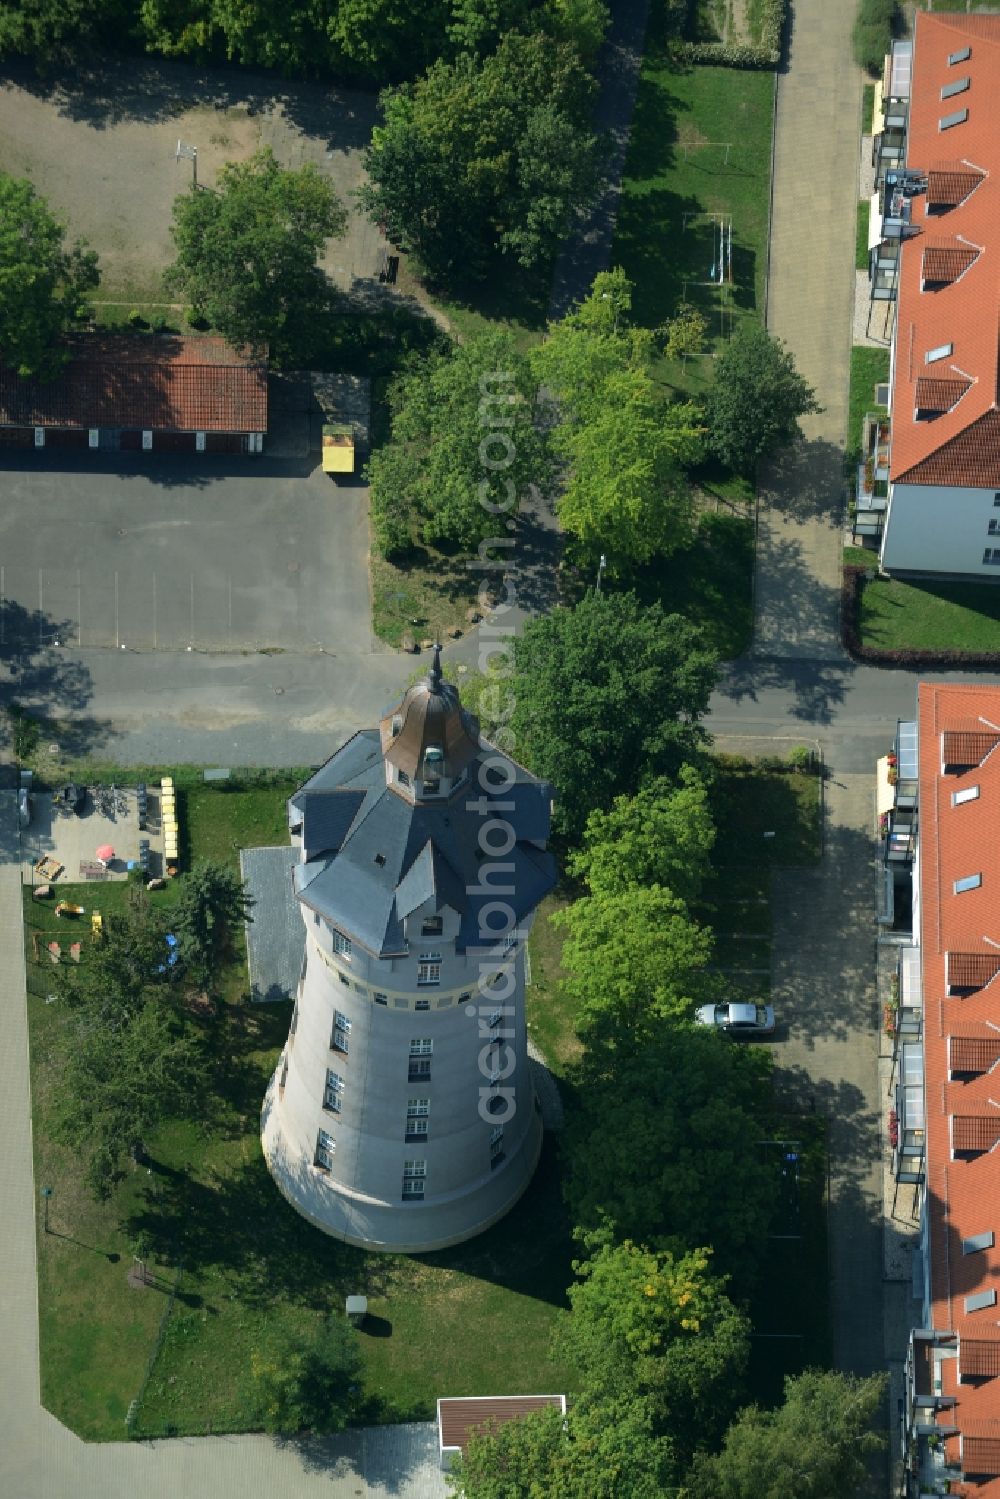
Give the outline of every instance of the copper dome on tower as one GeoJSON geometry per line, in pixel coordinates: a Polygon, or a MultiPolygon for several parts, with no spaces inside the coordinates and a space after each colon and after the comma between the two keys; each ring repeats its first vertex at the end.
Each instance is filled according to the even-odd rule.
{"type": "Polygon", "coordinates": [[[383,717],[380,723],[381,746],[385,760],[412,779],[420,777],[429,752],[439,760],[441,775],[454,782],[479,751],[479,730],[477,720],[462,707],[457,687],[443,679],[440,658],[440,646],[436,644],[430,669],[425,677],[410,687],[399,704],[383,717]]]}

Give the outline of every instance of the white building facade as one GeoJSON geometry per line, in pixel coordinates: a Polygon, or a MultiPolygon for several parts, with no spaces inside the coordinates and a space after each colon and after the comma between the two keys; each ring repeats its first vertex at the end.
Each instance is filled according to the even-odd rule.
{"type": "Polygon", "coordinates": [[[373,730],[356,735],[289,800],[290,832],[302,858],[295,869],[295,890],[306,929],[305,956],[290,1033],[267,1093],[262,1114],[262,1142],[267,1163],[280,1190],[302,1215],[332,1236],[372,1249],[419,1252],[452,1245],[487,1229],[514,1205],[531,1179],[541,1147],[542,1123],[529,1068],[524,1007],[524,947],[537,904],[555,883],[555,863],[546,849],[551,805],[550,789],[485,741],[441,672],[437,652],[433,668],[373,730]]]}

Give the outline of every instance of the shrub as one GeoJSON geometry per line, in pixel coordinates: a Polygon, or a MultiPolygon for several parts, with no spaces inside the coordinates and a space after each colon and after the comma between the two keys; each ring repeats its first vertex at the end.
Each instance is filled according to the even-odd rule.
{"type": "Polygon", "coordinates": [[[751,43],[702,42],[685,42],[677,49],[689,62],[746,68],[772,68],[780,64],[787,0],[761,0],[758,19],[759,40],[751,43]]]}
{"type": "Polygon", "coordinates": [[[147,323],[141,312],[136,309],[132,309],[128,314],[127,318],[127,322],[130,327],[137,329],[143,329],[147,327],[147,323]]]}
{"type": "Polygon", "coordinates": [[[37,748],[40,740],[41,726],[36,720],[26,713],[18,703],[10,702],[9,715],[11,725],[12,741],[15,757],[20,760],[28,759],[37,748]]]}
{"type": "Polygon", "coordinates": [[[807,746],[801,745],[793,748],[788,755],[788,764],[792,770],[810,770],[815,767],[816,759],[814,750],[807,746]]]}
{"type": "Polygon", "coordinates": [[[855,59],[859,65],[876,77],[881,71],[884,58],[892,40],[893,28],[897,13],[897,0],[860,0],[852,34],[852,41],[855,59]]]}

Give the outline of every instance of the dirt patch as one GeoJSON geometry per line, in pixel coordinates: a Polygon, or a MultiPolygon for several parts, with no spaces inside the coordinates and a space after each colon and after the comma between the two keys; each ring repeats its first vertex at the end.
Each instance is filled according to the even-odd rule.
{"type": "Polygon", "coordinates": [[[329,179],[350,212],[347,236],[329,246],[323,263],[334,282],[345,289],[377,276],[385,244],[377,229],[358,212],[351,195],[363,178],[361,158],[377,116],[375,95],[278,80],[265,75],[166,63],[133,61],[60,79],[39,80],[26,70],[7,68],[0,78],[0,157],[7,172],[28,177],[66,223],[71,235],[84,237],[100,254],[103,276],[99,299],[120,302],[156,302],[162,297],[161,274],[172,258],[170,228],[172,199],[191,181],[191,162],[176,159],[177,140],[197,147],[199,183],[212,187],[225,161],[246,159],[259,145],[270,145],[283,165],[295,167],[312,160],[329,179]]]}

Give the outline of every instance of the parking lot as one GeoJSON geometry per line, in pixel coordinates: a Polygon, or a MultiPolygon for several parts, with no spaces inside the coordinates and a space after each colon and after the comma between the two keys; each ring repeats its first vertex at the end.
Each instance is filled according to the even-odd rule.
{"type": "MultiPolygon", "coordinates": [[[[136,651],[315,651],[366,653],[372,649],[368,580],[367,489],[361,484],[335,484],[307,459],[191,459],[145,454],[79,458],[29,454],[1,460],[0,482],[5,500],[0,515],[0,604],[20,604],[38,624],[37,646],[106,647],[136,651]]],[[[0,606],[0,633],[6,611],[0,606]]]]}

